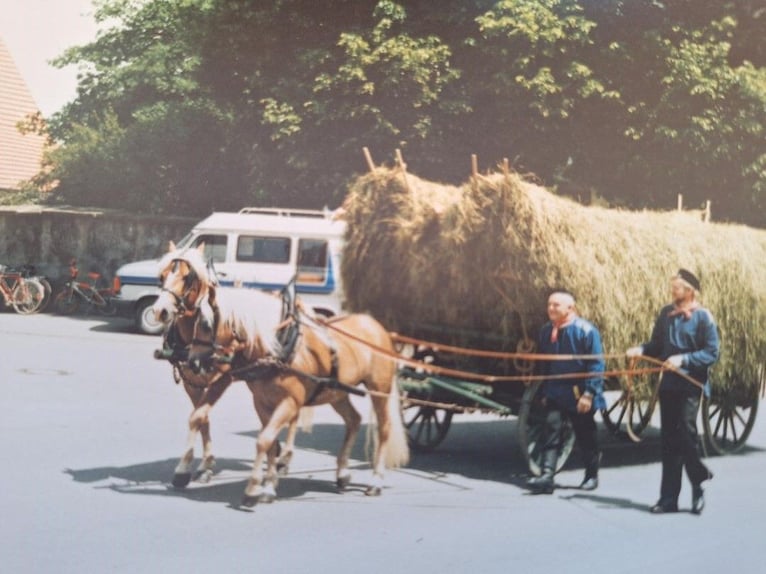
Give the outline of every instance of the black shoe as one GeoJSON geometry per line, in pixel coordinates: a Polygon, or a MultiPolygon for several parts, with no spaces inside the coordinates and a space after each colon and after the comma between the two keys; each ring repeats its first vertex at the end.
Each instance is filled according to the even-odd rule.
{"type": "Polygon", "coordinates": [[[527,487],[535,494],[552,494],[554,490],[554,482],[552,474],[546,473],[538,477],[533,477],[527,480],[527,487]]]}
{"type": "Polygon", "coordinates": [[[650,513],[655,514],[673,513],[678,512],[678,508],[677,504],[672,504],[659,502],[650,508],[650,513]]]}
{"type": "Polygon", "coordinates": [[[704,508],[705,504],[704,494],[703,490],[700,488],[694,491],[692,499],[692,507],[691,512],[697,515],[701,514],[704,508]]]}
{"type": "Polygon", "coordinates": [[[580,486],[580,490],[592,491],[598,488],[599,482],[597,476],[586,476],[580,486]]]}

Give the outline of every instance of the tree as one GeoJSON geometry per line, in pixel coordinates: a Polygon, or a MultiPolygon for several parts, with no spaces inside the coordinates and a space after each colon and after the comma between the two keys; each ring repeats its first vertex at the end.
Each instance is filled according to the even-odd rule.
{"type": "Polygon", "coordinates": [[[57,197],[63,201],[95,201],[99,204],[164,212],[200,214],[245,203],[316,206],[340,203],[346,183],[361,163],[361,146],[368,145],[389,149],[428,138],[432,115],[444,86],[457,76],[448,66],[449,49],[434,36],[412,37],[405,32],[406,11],[392,1],[373,2],[284,0],[278,3],[254,3],[244,0],[187,0],[182,2],[105,0],[96,12],[98,20],[118,22],[91,44],[70,49],[58,64],[78,64],[84,70],[76,100],[52,119],[52,134],[63,146],[50,156],[52,168],[47,177],[60,182],[57,197]],[[97,155],[111,181],[87,177],[97,155]]]}
{"type": "Polygon", "coordinates": [[[519,168],[532,171],[545,178],[555,172],[558,166],[565,164],[572,152],[571,125],[581,110],[591,99],[600,101],[612,96],[601,79],[594,74],[588,58],[593,42],[591,35],[595,24],[586,17],[580,5],[575,0],[503,0],[494,3],[491,9],[476,18],[477,30],[468,45],[474,64],[463,76],[472,110],[464,127],[473,150],[489,160],[499,161],[503,157],[510,157],[519,168]]]}
{"type": "Polygon", "coordinates": [[[619,206],[670,207],[681,192],[692,206],[713,198],[716,216],[766,225],[760,214],[766,185],[766,79],[766,43],[761,32],[766,10],[755,0],[442,0],[437,11],[428,0],[281,0],[275,3],[246,0],[99,0],[96,15],[107,27],[93,43],[69,49],[58,62],[81,66],[77,98],[49,120],[49,129],[58,146],[49,154],[50,166],[35,181],[41,187],[59,181],[56,197],[62,201],[195,215],[252,204],[316,207],[341,203],[349,179],[366,168],[360,148],[370,146],[377,161],[390,160],[397,147],[420,175],[453,183],[465,180],[470,154],[478,153],[484,170],[507,156],[518,170],[534,173],[546,184],[586,200],[596,194],[619,206]]]}

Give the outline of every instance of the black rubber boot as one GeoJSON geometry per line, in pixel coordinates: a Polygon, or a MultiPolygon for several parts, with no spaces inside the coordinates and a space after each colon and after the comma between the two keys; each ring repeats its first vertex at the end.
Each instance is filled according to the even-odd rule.
{"type": "Polygon", "coordinates": [[[531,478],[527,480],[527,487],[535,494],[552,494],[554,490],[554,474],[552,469],[544,468],[541,476],[531,478]]]}
{"type": "Polygon", "coordinates": [[[584,478],[580,486],[580,489],[588,491],[595,490],[598,486],[598,474],[601,456],[601,453],[596,453],[587,460],[584,478]]]}
{"type": "Polygon", "coordinates": [[[541,476],[528,479],[527,485],[534,494],[552,494],[554,490],[555,486],[554,480],[555,468],[558,455],[556,450],[546,450],[543,454],[541,463],[542,471],[541,476]]]}

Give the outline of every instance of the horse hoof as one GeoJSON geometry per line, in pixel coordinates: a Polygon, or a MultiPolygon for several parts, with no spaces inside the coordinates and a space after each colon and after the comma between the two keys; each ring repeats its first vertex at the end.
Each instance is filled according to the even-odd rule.
{"type": "Polygon", "coordinates": [[[255,506],[258,502],[260,497],[256,496],[244,495],[241,502],[242,506],[249,508],[251,508],[255,506]]]}
{"type": "Polygon", "coordinates": [[[289,473],[289,464],[279,463],[277,465],[277,471],[278,475],[283,476],[287,476],[289,473]]]}
{"type": "Polygon", "coordinates": [[[337,478],[336,483],[338,490],[343,491],[347,489],[350,484],[351,480],[351,476],[343,476],[345,477],[341,477],[337,478]]]}
{"type": "Polygon", "coordinates": [[[205,469],[207,470],[199,471],[196,477],[196,481],[203,484],[208,484],[211,480],[213,475],[213,471],[209,469],[205,469]]]}
{"type": "Polygon", "coordinates": [[[191,479],[191,473],[178,473],[173,476],[172,483],[173,487],[177,489],[182,489],[186,487],[190,483],[191,479]]]}
{"type": "Polygon", "coordinates": [[[270,493],[264,493],[258,496],[258,503],[261,504],[268,504],[272,503],[276,500],[276,496],[270,493]]]}
{"type": "Polygon", "coordinates": [[[369,486],[365,491],[365,495],[368,496],[379,496],[382,494],[382,490],[380,487],[376,486],[369,486]]]}

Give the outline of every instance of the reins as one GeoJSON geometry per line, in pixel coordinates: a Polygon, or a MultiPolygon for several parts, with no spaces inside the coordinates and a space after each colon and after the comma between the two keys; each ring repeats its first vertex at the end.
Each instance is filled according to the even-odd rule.
{"type": "MultiPolygon", "coordinates": [[[[704,388],[703,384],[679,370],[651,357],[641,356],[631,363],[627,369],[613,369],[598,373],[580,372],[551,375],[533,375],[534,364],[541,361],[602,360],[624,358],[624,354],[574,355],[556,355],[532,353],[533,343],[526,341],[519,352],[505,352],[466,348],[443,344],[405,336],[398,333],[390,333],[394,342],[464,356],[512,361],[515,367],[523,365],[523,369],[516,369],[522,374],[506,375],[488,374],[441,366],[412,358],[405,357],[389,349],[374,344],[339,327],[331,320],[321,319],[307,313],[297,305],[293,286],[289,283],[281,292],[284,316],[278,328],[278,340],[283,351],[279,357],[270,356],[261,358],[246,365],[225,371],[230,377],[244,380],[262,378],[275,372],[291,374],[316,383],[318,387],[312,398],[324,388],[339,388],[345,391],[362,396],[370,392],[339,382],[334,367],[329,377],[321,377],[304,372],[290,365],[301,333],[302,318],[318,328],[332,331],[367,348],[377,354],[388,358],[419,372],[487,383],[519,382],[528,385],[535,381],[578,380],[625,376],[627,380],[626,387],[631,393],[634,385],[633,376],[660,374],[660,381],[664,372],[670,370],[699,388],[704,388]],[[636,367],[638,360],[649,362],[652,366],[640,368],[636,367]]],[[[216,344],[217,324],[213,328],[213,340],[207,341],[196,336],[196,328],[191,344],[211,347],[211,357],[219,364],[231,364],[235,350],[216,344]],[[223,350],[223,354],[216,356],[216,350],[223,350]]],[[[180,296],[168,289],[162,289],[172,294],[178,310],[187,313],[195,309],[188,309],[184,300],[192,290],[194,281],[202,281],[192,268],[190,274],[184,278],[184,293],[180,296]]],[[[164,348],[162,353],[155,352],[155,357],[178,362],[182,359],[174,348],[169,355],[164,348]]],[[[211,302],[217,323],[218,307],[211,302]]],[[[201,301],[195,305],[197,315],[201,312],[201,301]]]]}
{"type": "MultiPolygon", "coordinates": [[[[407,358],[371,343],[337,327],[330,321],[319,320],[307,315],[310,320],[367,347],[377,353],[424,372],[489,383],[508,382],[522,382],[526,384],[540,380],[565,380],[594,378],[594,373],[588,372],[553,375],[494,375],[443,367],[414,359],[407,358]]],[[[469,356],[510,360],[543,361],[612,359],[624,358],[624,354],[574,355],[562,355],[502,352],[463,348],[407,337],[392,332],[392,337],[395,341],[417,345],[436,350],[469,356]]],[[[699,388],[704,388],[703,384],[677,369],[666,365],[663,361],[647,356],[637,357],[658,366],[651,367],[607,370],[596,375],[602,377],[614,377],[624,375],[630,376],[663,373],[669,369],[699,388]]]]}

